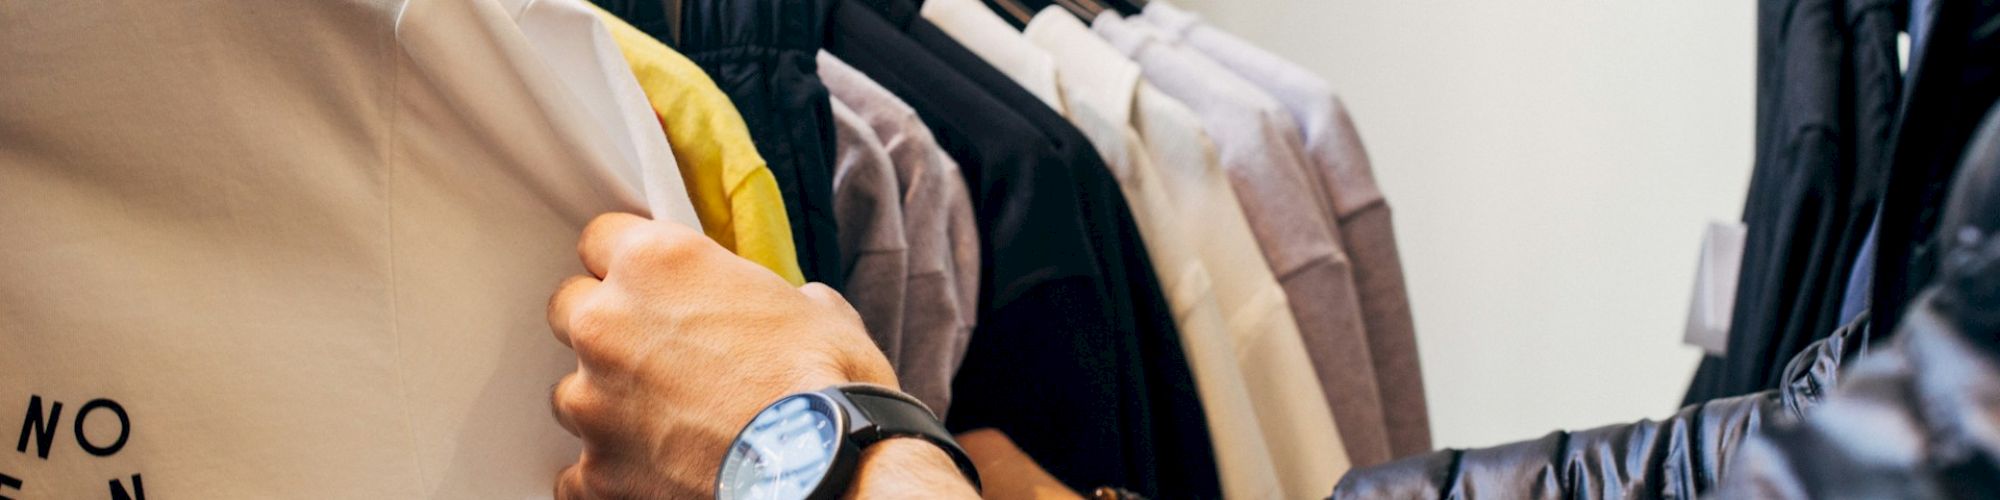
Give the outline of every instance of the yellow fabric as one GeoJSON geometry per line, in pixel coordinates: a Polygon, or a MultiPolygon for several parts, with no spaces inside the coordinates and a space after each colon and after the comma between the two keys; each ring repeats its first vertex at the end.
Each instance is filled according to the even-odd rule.
{"type": "Polygon", "coordinates": [[[608,12],[593,7],[609,29],[663,125],[696,212],[707,235],[736,254],[767,267],[797,286],[804,283],[781,194],[771,171],[755,147],[745,122],[724,92],[692,61],[608,12]]]}

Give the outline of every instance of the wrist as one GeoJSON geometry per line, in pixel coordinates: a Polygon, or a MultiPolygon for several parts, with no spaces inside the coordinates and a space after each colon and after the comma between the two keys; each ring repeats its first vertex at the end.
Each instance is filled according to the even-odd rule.
{"type": "Polygon", "coordinates": [[[855,479],[851,484],[845,498],[979,498],[979,494],[943,448],[922,438],[908,437],[893,437],[877,443],[863,451],[855,479]]]}

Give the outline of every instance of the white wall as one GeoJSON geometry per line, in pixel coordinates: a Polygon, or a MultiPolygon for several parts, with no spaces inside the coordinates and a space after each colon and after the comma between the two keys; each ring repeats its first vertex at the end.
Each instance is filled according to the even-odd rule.
{"type": "Polygon", "coordinates": [[[1667,2],[1592,0],[1177,0],[1218,25],[1299,62],[1329,79],[1352,110],[1392,205],[1409,280],[1437,442],[1441,446],[1480,446],[1539,436],[1555,428],[1585,427],[1668,414],[1677,406],[1699,354],[1679,344],[1700,238],[1706,220],[1737,218],[1748,180],[1753,130],[1754,2],[1720,0],[1667,2]]]}

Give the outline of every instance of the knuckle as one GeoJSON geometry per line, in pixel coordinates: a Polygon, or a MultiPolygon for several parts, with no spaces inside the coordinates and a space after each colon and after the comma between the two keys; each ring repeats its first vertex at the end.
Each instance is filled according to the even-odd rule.
{"type": "Polygon", "coordinates": [[[633,496],[626,493],[610,461],[600,459],[595,455],[586,453],[575,467],[579,470],[574,485],[586,498],[629,498],[633,496]]]}
{"type": "Polygon", "coordinates": [[[558,500],[571,500],[585,498],[580,490],[581,478],[581,467],[577,464],[572,464],[561,471],[558,475],[555,487],[554,498],[558,500]]]}
{"type": "Polygon", "coordinates": [[[828,286],[819,282],[811,282],[800,287],[800,292],[818,299],[823,299],[837,298],[838,294],[828,286]]]}
{"type": "Polygon", "coordinates": [[[551,320],[560,319],[556,315],[563,310],[565,300],[573,299],[577,288],[586,278],[582,276],[573,275],[564,279],[549,297],[546,306],[551,320]]]}
{"type": "Polygon", "coordinates": [[[578,242],[579,253],[585,250],[588,243],[594,240],[600,240],[608,236],[607,232],[613,231],[616,226],[615,221],[623,215],[615,212],[600,214],[594,217],[585,225],[578,242]]]}
{"type": "Polygon", "coordinates": [[[691,257],[698,247],[695,241],[675,232],[664,230],[662,226],[650,224],[632,231],[619,240],[621,264],[643,266],[659,266],[682,262],[691,257]]]}
{"type": "Polygon", "coordinates": [[[589,427],[600,418],[601,407],[595,402],[599,400],[593,393],[585,380],[580,374],[572,373],[559,383],[552,397],[552,406],[557,415],[558,420],[574,427],[579,431],[589,427]]]}
{"type": "Polygon", "coordinates": [[[597,349],[617,330],[623,322],[625,311],[610,298],[599,296],[578,299],[572,306],[567,322],[570,328],[568,333],[573,347],[580,352],[597,349]]]}
{"type": "Polygon", "coordinates": [[[581,373],[572,372],[561,379],[552,390],[551,397],[551,407],[561,417],[566,417],[575,414],[579,408],[577,407],[578,395],[577,397],[578,386],[581,382],[581,373]]]}

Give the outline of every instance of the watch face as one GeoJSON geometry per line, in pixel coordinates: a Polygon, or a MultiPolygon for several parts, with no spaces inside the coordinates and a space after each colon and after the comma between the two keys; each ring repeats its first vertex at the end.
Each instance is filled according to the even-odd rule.
{"type": "Polygon", "coordinates": [[[827,474],[833,465],[845,424],[833,401],[824,395],[808,393],[788,396],[760,412],[739,435],[725,457],[719,474],[717,498],[728,500],[773,500],[806,498],[827,474]]]}

